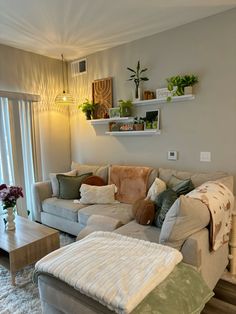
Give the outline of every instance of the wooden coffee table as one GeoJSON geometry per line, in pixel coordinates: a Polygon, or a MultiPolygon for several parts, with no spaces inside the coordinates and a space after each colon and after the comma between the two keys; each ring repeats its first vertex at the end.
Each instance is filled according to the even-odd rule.
{"type": "Polygon", "coordinates": [[[12,284],[15,285],[15,278],[16,272],[28,265],[32,264],[36,262],[43,257],[54,250],[58,249],[60,246],[59,233],[58,231],[40,224],[33,222],[28,219],[18,216],[17,215],[15,220],[16,224],[16,229],[12,231],[6,231],[3,219],[0,218],[0,264],[9,269],[11,274],[12,280],[12,284]]]}

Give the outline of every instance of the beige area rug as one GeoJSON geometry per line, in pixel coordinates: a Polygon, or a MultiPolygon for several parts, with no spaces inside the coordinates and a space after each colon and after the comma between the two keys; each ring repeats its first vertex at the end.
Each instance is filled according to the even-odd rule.
{"type": "MultiPolygon", "coordinates": [[[[34,267],[32,266],[27,267],[17,273],[16,280],[16,286],[11,286],[11,279],[9,271],[4,268],[0,265],[0,314],[42,314],[39,296],[38,287],[32,282],[32,278],[34,267]]],[[[61,247],[71,243],[75,241],[75,237],[70,236],[64,233],[60,233],[60,241],[61,247]]]]}

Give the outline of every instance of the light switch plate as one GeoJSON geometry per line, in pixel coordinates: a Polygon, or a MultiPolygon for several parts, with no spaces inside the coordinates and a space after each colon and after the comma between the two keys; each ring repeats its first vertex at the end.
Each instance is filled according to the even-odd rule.
{"type": "Polygon", "coordinates": [[[211,162],[211,152],[200,152],[200,161],[203,162],[211,162]]]}
{"type": "Polygon", "coordinates": [[[177,160],[178,155],[177,157],[177,151],[168,151],[168,160],[177,160]]]}

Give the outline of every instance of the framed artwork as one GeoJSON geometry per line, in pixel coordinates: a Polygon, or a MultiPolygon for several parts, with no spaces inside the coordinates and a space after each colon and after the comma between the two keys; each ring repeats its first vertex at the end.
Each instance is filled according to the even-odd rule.
{"type": "Polygon", "coordinates": [[[107,78],[96,80],[92,83],[92,98],[94,103],[98,103],[99,105],[96,114],[97,118],[103,118],[108,114],[109,110],[109,108],[112,108],[113,100],[112,79],[110,76],[109,78],[107,78]]]}
{"type": "Polygon", "coordinates": [[[113,108],[109,108],[109,117],[112,118],[119,118],[120,116],[120,107],[115,107],[113,108]]]}
{"type": "Polygon", "coordinates": [[[153,111],[148,111],[146,112],[145,127],[147,129],[155,129],[159,130],[160,126],[160,112],[158,108],[157,110],[153,111]]]}

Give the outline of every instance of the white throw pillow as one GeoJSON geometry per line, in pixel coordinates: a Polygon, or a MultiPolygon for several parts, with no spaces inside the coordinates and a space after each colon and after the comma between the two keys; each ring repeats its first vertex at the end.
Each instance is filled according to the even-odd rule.
{"type": "Polygon", "coordinates": [[[158,178],[157,177],[151,186],[149,190],[147,195],[146,200],[151,199],[149,200],[155,201],[156,197],[162,192],[166,190],[166,183],[162,180],[158,178]]]}
{"type": "Polygon", "coordinates": [[[53,190],[52,196],[54,197],[58,197],[59,193],[59,185],[58,180],[56,176],[58,175],[56,174],[61,174],[69,176],[76,176],[77,172],[77,170],[73,170],[65,173],[50,173],[49,175],[52,187],[52,192],[53,190]]]}
{"type": "Polygon", "coordinates": [[[117,192],[117,188],[114,184],[103,186],[93,186],[85,184],[82,184],[80,188],[80,196],[81,194],[80,203],[83,204],[108,204],[116,202],[115,197],[115,193],[117,192]]]}

